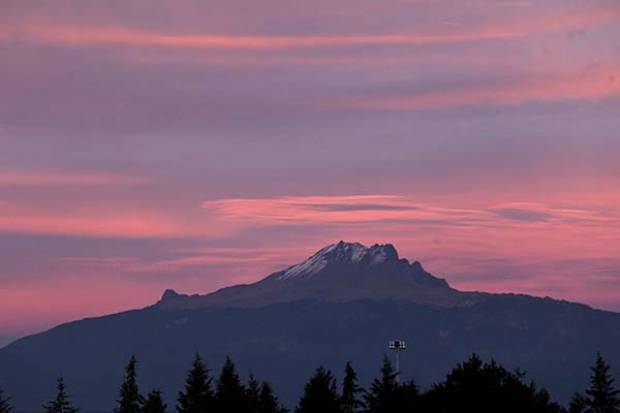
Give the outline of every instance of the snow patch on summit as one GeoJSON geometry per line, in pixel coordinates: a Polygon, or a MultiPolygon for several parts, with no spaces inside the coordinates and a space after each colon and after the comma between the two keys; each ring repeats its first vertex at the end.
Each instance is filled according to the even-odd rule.
{"type": "Polygon", "coordinates": [[[347,243],[341,240],[339,243],[330,245],[320,250],[305,261],[301,263],[288,268],[277,279],[282,280],[286,280],[294,278],[308,277],[318,273],[327,266],[329,262],[351,263],[359,263],[366,259],[371,264],[377,264],[385,262],[394,257],[398,258],[398,254],[392,245],[375,245],[369,248],[359,243],[347,243]]]}
{"type": "Polygon", "coordinates": [[[347,244],[346,248],[351,250],[351,261],[354,262],[360,262],[365,256],[368,251],[366,247],[361,244],[357,243],[353,244],[347,244]]]}
{"type": "Polygon", "coordinates": [[[325,256],[335,250],[340,244],[332,244],[320,250],[302,263],[295,265],[287,269],[282,275],[277,278],[280,280],[286,280],[291,278],[295,278],[299,276],[306,276],[315,274],[322,270],[327,265],[328,261],[325,256]]]}
{"type": "Polygon", "coordinates": [[[327,260],[322,256],[316,254],[303,262],[287,269],[282,275],[277,278],[280,280],[286,280],[291,278],[295,278],[301,275],[312,275],[317,273],[324,268],[327,264],[327,260]]]}

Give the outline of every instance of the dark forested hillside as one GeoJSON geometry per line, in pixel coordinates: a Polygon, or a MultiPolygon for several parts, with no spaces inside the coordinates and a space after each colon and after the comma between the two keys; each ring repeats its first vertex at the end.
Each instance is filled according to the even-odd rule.
{"type": "Polygon", "coordinates": [[[362,382],[368,382],[374,373],[390,339],[397,337],[408,341],[410,347],[401,357],[403,376],[416,378],[423,386],[438,380],[456,363],[476,351],[484,357],[493,357],[509,366],[522,368],[537,382],[548,386],[555,397],[565,400],[587,380],[587,368],[595,351],[603,351],[614,364],[620,364],[620,316],[573,304],[515,296],[493,296],[475,306],[464,308],[441,309],[403,302],[358,301],[345,303],[294,302],[251,309],[216,309],[163,311],[153,308],[67,324],[45,333],[20,340],[0,351],[0,382],[22,406],[36,407],[49,396],[49,385],[61,373],[72,383],[76,401],[91,408],[107,409],[116,396],[116,386],[123,363],[134,352],[143,363],[145,385],[180,389],[184,367],[198,350],[210,366],[218,369],[227,355],[235,355],[243,374],[251,371],[272,382],[286,403],[296,400],[305,377],[320,363],[335,369],[349,360],[355,361],[362,382]]]}

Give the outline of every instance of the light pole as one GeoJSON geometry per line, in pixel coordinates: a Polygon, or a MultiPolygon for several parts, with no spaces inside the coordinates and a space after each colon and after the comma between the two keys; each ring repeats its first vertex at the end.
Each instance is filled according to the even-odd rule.
{"type": "Polygon", "coordinates": [[[403,340],[391,340],[393,341],[389,341],[389,346],[388,344],[389,349],[395,352],[395,358],[396,378],[396,382],[400,384],[400,373],[399,356],[399,352],[405,350],[406,348],[406,342],[403,340]]]}

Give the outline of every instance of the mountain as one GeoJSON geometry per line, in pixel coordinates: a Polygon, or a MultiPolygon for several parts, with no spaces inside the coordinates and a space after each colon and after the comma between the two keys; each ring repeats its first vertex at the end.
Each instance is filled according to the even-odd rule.
{"type": "Polygon", "coordinates": [[[156,304],[143,309],[69,323],[17,341],[0,350],[0,386],[7,390],[20,410],[35,410],[52,395],[55,378],[62,374],[83,411],[110,411],[116,399],[124,363],[133,353],[138,357],[140,381],[143,391],[156,387],[164,389],[172,405],[194,353],[201,352],[212,370],[218,370],[226,356],[231,354],[244,374],[251,372],[273,383],[277,391],[290,406],[295,402],[307,378],[317,366],[323,365],[340,373],[346,361],[352,360],[363,382],[368,382],[377,372],[389,339],[405,339],[409,349],[400,356],[403,377],[414,377],[423,387],[441,379],[450,368],[473,352],[527,372],[528,377],[549,388],[557,399],[565,402],[573,391],[584,387],[595,352],[600,350],[612,364],[620,368],[620,314],[597,310],[581,304],[522,295],[463,292],[451,288],[447,282],[425,271],[421,264],[402,259],[392,245],[364,246],[360,244],[340,242],[322,249],[303,262],[270,275],[256,283],[225,288],[208,295],[183,295],[168,289],[156,304]]]}
{"type": "Polygon", "coordinates": [[[245,308],[303,300],[311,300],[325,302],[344,302],[363,299],[396,299],[423,304],[446,307],[450,306],[471,304],[478,294],[471,293],[465,294],[451,288],[445,280],[437,278],[425,271],[419,262],[410,263],[407,259],[401,259],[393,245],[376,245],[368,247],[358,243],[348,243],[341,241],[320,250],[303,262],[272,274],[254,284],[229,287],[205,296],[195,296],[179,295],[171,289],[165,292],[158,306],[166,309],[221,307],[238,307],[245,308]]]}

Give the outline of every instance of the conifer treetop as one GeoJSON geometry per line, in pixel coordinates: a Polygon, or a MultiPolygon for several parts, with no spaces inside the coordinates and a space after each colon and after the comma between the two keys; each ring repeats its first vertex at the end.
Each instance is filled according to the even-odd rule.
{"type": "Polygon", "coordinates": [[[64,380],[61,376],[57,381],[57,394],[55,399],[43,405],[43,409],[44,409],[46,413],[78,413],[79,409],[76,408],[71,405],[69,396],[66,391],[65,386],[64,380]]]}

